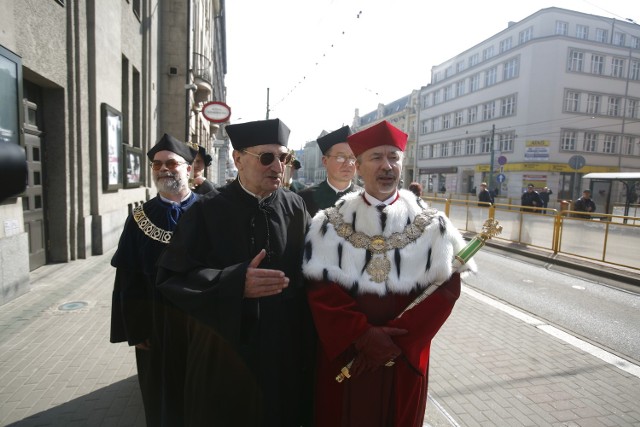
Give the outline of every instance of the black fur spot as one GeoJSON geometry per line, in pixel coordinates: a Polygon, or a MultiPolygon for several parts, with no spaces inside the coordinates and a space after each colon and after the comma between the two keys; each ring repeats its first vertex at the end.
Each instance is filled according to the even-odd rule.
{"type": "Polygon", "coordinates": [[[327,231],[329,222],[329,219],[325,217],[325,219],[322,224],[320,231],[322,236],[324,237],[327,231]]]}
{"type": "Polygon", "coordinates": [[[438,216],[438,217],[440,232],[443,236],[444,235],[446,231],[446,224],[444,219],[442,216],[438,216]]]}
{"type": "Polygon", "coordinates": [[[343,246],[341,242],[338,246],[338,264],[339,268],[341,268],[342,262],[342,258],[343,246]]]}
{"type": "Polygon", "coordinates": [[[353,227],[354,231],[358,231],[356,229],[356,212],[354,211],[352,215],[352,220],[351,224],[353,224],[353,227]]]}
{"type": "Polygon", "coordinates": [[[431,260],[432,250],[433,249],[429,248],[427,256],[427,260],[426,267],[425,271],[428,271],[430,269],[431,265],[431,260]]]}
{"type": "Polygon", "coordinates": [[[328,274],[328,273],[327,269],[323,269],[323,281],[329,281],[328,274]]]}
{"type": "Polygon", "coordinates": [[[304,250],[304,254],[305,260],[306,261],[308,262],[312,256],[312,245],[311,241],[307,241],[305,244],[304,250]]]}
{"type": "Polygon", "coordinates": [[[401,260],[400,249],[398,248],[396,248],[394,252],[394,258],[396,266],[397,274],[398,278],[400,277],[401,265],[401,260]]]}
{"type": "Polygon", "coordinates": [[[366,250],[366,254],[365,263],[361,271],[361,274],[363,274],[366,268],[366,267],[370,261],[372,257],[372,253],[368,250],[366,250]]]}

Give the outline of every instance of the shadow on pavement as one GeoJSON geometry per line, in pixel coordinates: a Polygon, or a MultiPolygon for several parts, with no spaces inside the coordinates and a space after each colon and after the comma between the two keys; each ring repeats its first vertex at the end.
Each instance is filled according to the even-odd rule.
{"type": "Polygon", "coordinates": [[[145,426],[144,412],[137,379],[135,375],[80,397],[54,407],[32,415],[19,421],[7,425],[17,427],[76,426],[143,427],[145,426]]]}

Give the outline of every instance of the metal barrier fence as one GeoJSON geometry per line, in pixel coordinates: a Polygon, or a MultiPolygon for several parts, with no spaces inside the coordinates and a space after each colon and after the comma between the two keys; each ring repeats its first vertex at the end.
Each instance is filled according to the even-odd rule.
{"type": "Polygon", "coordinates": [[[527,211],[521,210],[522,206],[503,203],[497,203],[489,207],[478,206],[478,200],[464,200],[433,197],[423,197],[431,206],[446,213],[454,225],[461,230],[478,234],[482,229],[482,225],[487,218],[495,218],[503,228],[502,234],[492,239],[516,243],[570,255],[634,269],[640,270],[640,217],[596,213],[586,217],[584,212],[575,211],[526,207],[527,211]]]}

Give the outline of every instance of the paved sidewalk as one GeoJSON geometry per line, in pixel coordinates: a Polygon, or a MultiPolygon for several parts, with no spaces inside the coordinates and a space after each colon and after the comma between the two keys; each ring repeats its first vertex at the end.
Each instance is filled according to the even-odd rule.
{"type": "MultiPolygon", "coordinates": [[[[430,395],[425,426],[640,426],[640,377],[609,364],[545,332],[545,327],[524,322],[477,298],[476,293],[466,288],[449,320],[434,340],[430,373],[430,395]]],[[[31,274],[32,290],[26,294],[0,307],[0,426],[144,426],[144,417],[137,381],[133,350],[124,344],[110,344],[108,340],[112,283],[115,271],[109,265],[111,253],[69,263],[44,266],[31,274]]]]}

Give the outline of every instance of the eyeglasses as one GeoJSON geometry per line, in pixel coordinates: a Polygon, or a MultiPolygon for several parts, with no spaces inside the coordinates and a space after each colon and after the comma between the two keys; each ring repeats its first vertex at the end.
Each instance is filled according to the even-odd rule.
{"type": "Polygon", "coordinates": [[[335,156],[329,155],[324,156],[330,158],[335,158],[338,163],[342,163],[347,162],[350,164],[354,164],[355,163],[357,159],[355,157],[342,155],[337,155],[335,156]]]}
{"type": "MultiPolygon", "coordinates": [[[[250,152],[246,150],[242,150],[243,152],[259,158],[260,163],[265,166],[268,166],[272,164],[276,158],[276,154],[269,152],[265,152],[257,154],[250,152]]],[[[287,153],[279,153],[277,158],[281,163],[288,164],[291,160],[292,157],[290,153],[286,152],[287,153]]]]}
{"type": "Polygon", "coordinates": [[[156,171],[160,170],[164,164],[168,169],[172,170],[176,169],[179,165],[187,163],[185,162],[181,162],[174,159],[168,159],[168,160],[164,162],[159,160],[153,160],[150,164],[151,168],[156,171]]]}

